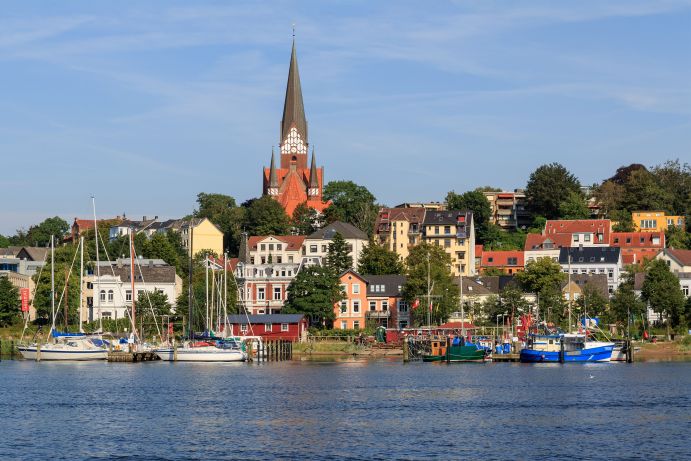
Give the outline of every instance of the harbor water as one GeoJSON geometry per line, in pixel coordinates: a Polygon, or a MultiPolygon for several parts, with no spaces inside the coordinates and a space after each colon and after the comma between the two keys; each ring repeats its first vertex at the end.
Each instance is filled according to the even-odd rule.
{"type": "Polygon", "coordinates": [[[1,460],[73,460],[378,459],[479,459],[484,460],[623,459],[691,459],[691,362],[565,365],[491,364],[401,364],[400,359],[369,361],[294,361],[258,364],[170,363],[58,363],[19,361],[0,361],[0,413],[3,419],[0,453],[1,460]]]}

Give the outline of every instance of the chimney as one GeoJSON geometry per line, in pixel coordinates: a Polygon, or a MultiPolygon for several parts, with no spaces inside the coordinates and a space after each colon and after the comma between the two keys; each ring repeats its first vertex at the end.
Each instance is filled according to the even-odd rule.
{"type": "Polygon", "coordinates": [[[239,251],[239,258],[240,262],[247,263],[250,261],[249,252],[248,239],[248,235],[245,231],[241,235],[241,239],[239,251]]]}

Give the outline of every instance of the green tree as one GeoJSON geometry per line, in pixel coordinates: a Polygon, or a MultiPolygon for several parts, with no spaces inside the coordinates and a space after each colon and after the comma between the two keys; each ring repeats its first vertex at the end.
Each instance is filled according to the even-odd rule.
{"type": "Polygon", "coordinates": [[[289,285],[287,299],[283,309],[284,313],[299,313],[304,314],[309,318],[312,325],[330,326],[335,318],[334,306],[346,295],[342,291],[338,278],[330,268],[315,266],[309,266],[303,268],[289,285]]]}
{"type": "Polygon", "coordinates": [[[655,312],[659,313],[664,320],[667,327],[668,337],[671,329],[679,325],[685,302],[685,298],[680,286],[679,279],[669,269],[665,261],[659,260],[653,260],[647,267],[646,277],[642,287],[642,297],[650,306],[655,312]]]}
{"type": "Polygon", "coordinates": [[[413,320],[419,325],[426,324],[429,306],[426,298],[429,289],[433,308],[431,318],[440,322],[448,320],[450,313],[456,311],[459,306],[459,289],[454,280],[451,270],[451,258],[440,246],[423,243],[411,249],[409,255],[406,259],[407,273],[407,280],[403,288],[403,297],[412,305],[417,298],[420,302],[420,307],[412,311],[413,320]]]}
{"type": "Polygon", "coordinates": [[[615,232],[632,232],[635,230],[633,222],[631,213],[625,210],[612,210],[609,214],[609,218],[614,222],[612,229],[615,232]]]}
{"type": "Polygon", "coordinates": [[[2,235],[0,235],[0,248],[5,248],[9,246],[10,246],[10,240],[9,238],[2,235]]]}
{"type": "Polygon", "coordinates": [[[233,197],[221,194],[215,194],[199,193],[197,197],[198,208],[193,215],[198,218],[207,218],[219,228],[224,233],[224,247],[231,255],[237,255],[242,231],[246,218],[246,209],[236,205],[236,201],[233,197]]]}
{"type": "Polygon", "coordinates": [[[642,169],[631,172],[624,186],[624,194],[622,197],[622,207],[628,211],[641,210],[667,210],[671,208],[671,204],[673,200],[672,194],[667,191],[660,186],[653,175],[646,170],[642,169]]]}
{"type": "Polygon", "coordinates": [[[583,287],[581,296],[576,301],[575,305],[581,314],[586,314],[590,317],[598,317],[607,313],[608,312],[609,300],[603,296],[599,290],[589,283],[586,283],[583,287]]]}
{"type": "Polygon", "coordinates": [[[535,293],[540,293],[548,289],[560,288],[562,282],[566,280],[567,274],[563,273],[560,265],[549,258],[541,258],[534,261],[530,261],[525,265],[525,270],[516,274],[515,278],[526,292],[535,293]]]}
{"type": "Polygon", "coordinates": [[[687,297],[685,305],[684,316],[685,320],[687,329],[691,329],[691,297],[687,297]]]}
{"type": "Polygon", "coordinates": [[[594,195],[602,211],[611,218],[611,213],[621,208],[621,203],[624,192],[624,188],[623,185],[615,183],[614,181],[606,180],[594,190],[594,195]]]}
{"type": "Polygon", "coordinates": [[[517,317],[525,313],[528,313],[530,306],[528,302],[524,297],[524,294],[520,287],[513,283],[510,283],[502,290],[500,299],[502,310],[515,319],[517,317]]]}
{"type": "Polygon", "coordinates": [[[406,271],[404,265],[399,255],[370,239],[369,244],[362,250],[358,265],[358,271],[360,274],[377,275],[402,274],[406,271]]]}
{"type": "Polygon", "coordinates": [[[316,231],[322,224],[322,219],[319,213],[314,208],[308,207],[306,203],[303,202],[295,208],[291,221],[291,225],[294,231],[299,235],[309,235],[316,231]]]}
{"type": "MultiPolygon", "coordinates": [[[[57,319],[56,324],[64,323],[64,307],[67,306],[68,312],[67,324],[75,324],[78,320],[78,309],[80,293],[79,271],[80,266],[78,245],[67,245],[55,249],[54,263],[55,285],[55,312],[57,319]]],[[[51,264],[49,255],[47,262],[42,271],[33,276],[36,284],[36,290],[33,302],[38,318],[50,319],[52,306],[51,301],[51,264]]],[[[85,250],[85,262],[88,254],[85,250]]]]}
{"type": "Polygon", "coordinates": [[[528,204],[527,209],[535,215],[540,215],[550,219],[557,219],[560,215],[560,206],[563,201],[567,199],[572,192],[580,193],[580,184],[577,178],[559,163],[551,163],[537,168],[530,176],[526,189],[526,196],[528,204]]]}
{"type": "Polygon", "coordinates": [[[505,232],[500,226],[489,222],[485,233],[484,248],[487,250],[523,250],[527,233],[521,230],[505,232]]]}
{"type": "Polygon", "coordinates": [[[332,204],[325,210],[325,218],[327,222],[341,221],[350,223],[356,227],[365,231],[371,236],[374,230],[374,225],[378,211],[374,196],[366,187],[358,185],[351,181],[331,181],[324,187],[323,198],[326,200],[331,200],[332,204]]]}
{"type": "Polygon", "coordinates": [[[663,164],[656,166],[651,169],[651,174],[662,189],[666,191],[670,196],[671,200],[664,209],[676,215],[682,215],[691,216],[691,166],[687,163],[681,164],[678,159],[673,161],[669,160],[663,164]]]}
{"type": "Polygon", "coordinates": [[[620,284],[615,291],[610,302],[609,315],[613,321],[624,325],[628,325],[628,316],[640,316],[644,314],[646,308],[645,304],[636,294],[634,290],[635,270],[637,269],[633,266],[628,266],[620,278],[620,284]]]}
{"type": "Polygon", "coordinates": [[[590,211],[582,194],[579,192],[570,191],[567,197],[560,203],[559,208],[560,217],[563,219],[588,219],[590,216],[590,211]]]}
{"type": "Polygon", "coordinates": [[[174,244],[169,241],[167,234],[157,232],[144,242],[142,251],[143,257],[154,259],[162,259],[168,264],[177,268],[180,266],[180,255],[174,244]]]}
{"type": "Polygon", "coordinates": [[[674,226],[669,226],[665,232],[665,237],[666,247],[670,248],[681,249],[691,249],[691,235],[682,228],[674,226]]]}
{"type": "Polygon", "coordinates": [[[160,321],[160,315],[170,315],[172,308],[167,296],[165,293],[157,291],[150,291],[148,292],[142,292],[138,294],[136,302],[137,310],[144,318],[155,321],[160,321]]]}
{"type": "Polygon", "coordinates": [[[18,231],[17,237],[13,244],[18,245],[26,245],[44,247],[49,244],[51,235],[55,236],[56,244],[59,244],[70,228],[69,224],[60,217],[55,216],[51,218],[46,219],[38,225],[31,226],[25,235],[20,231],[18,231]]]}
{"type": "Polygon", "coordinates": [[[290,219],[281,205],[270,196],[263,196],[260,198],[252,200],[248,203],[245,223],[247,232],[251,235],[285,235],[289,233],[290,227],[290,219]]]}
{"type": "Polygon", "coordinates": [[[14,287],[7,277],[0,277],[0,327],[4,327],[11,326],[19,317],[21,303],[18,289],[14,287]]]}
{"type": "Polygon", "coordinates": [[[489,224],[492,211],[490,203],[482,192],[478,190],[466,192],[462,194],[458,194],[453,191],[449,192],[446,197],[447,206],[449,210],[468,210],[472,211],[474,224],[478,243],[484,243],[487,238],[487,229],[489,224]]]}
{"type": "Polygon", "coordinates": [[[347,270],[352,268],[352,258],[349,254],[348,244],[340,233],[336,232],[333,237],[329,245],[326,260],[326,267],[330,268],[336,275],[338,275],[347,270]]]}

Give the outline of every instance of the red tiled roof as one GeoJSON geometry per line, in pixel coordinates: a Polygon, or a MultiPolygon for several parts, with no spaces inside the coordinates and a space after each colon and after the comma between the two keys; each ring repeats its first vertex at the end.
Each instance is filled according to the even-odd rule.
{"type": "Polygon", "coordinates": [[[482,254],[481,267],[500,267],[505,266],[516,267],[520,267],[524,266],[524,255],[523,251],[511,250],[507,250],[503,251],[484,251],[482,254]],[[517,262],[515,265],[509,265],[508,260],[510,258],[516,258],[517,262]]]}
{"type": "Polygon", "coordinates": [[[665,247],[665,236],[664,232],[612,232],[610,239],[610,245],[613,246],[623,248],[652,248],[661,249],[665,247]],[[653,238],[657,236],[658,242],[657,244],[653,243],[653,238]]]}
{"type": "Polygon", "coordinates": [[[684,266],[688,266],[691,265],[691,250],[673,249],[671,248],[666,250],[667,254],[684,266]]]}
{"type": "Polygon", "coordinates": [[[571,239],[571,234],[555,234],[547,236],[540,234],[527,234],[524,249],[525,251],[534,250],[541,250],[544,243],[548,240],[552,242],[554,246],[554,249],[558,249],[562,247],[566,248],[570,247],[571,239]]]}
{"type": "Polygon", "coordinates": [[[611,221],[608,219],[602,219],[598,220],[547,220],[545,227],[544,234],[549,236],[557,234],[568,234],[588,232],[597,233],[599,230],[603,235],[603,239],[602,243],[608,243],[609,241],[611,230],[611,221]]]}
{"type": "Polygon", "coordinates": [[[480,258],[483,252],[483,248],[484,248],[482,244],[478,244],[480,245],[475,245],[475,256],[480,258]]]}
{"type": "Polygon", "coordinates": [[[300,250],[304,241],[305,236],[292,235],[284,236],[278,236],[273,235],[269,236],[253,236],[249,237],[248,242],[249,248],[256,251],[258,243],[270,237],[272,237],[288,245],[286,250],[291,251],[296,251],[300,250]]]}

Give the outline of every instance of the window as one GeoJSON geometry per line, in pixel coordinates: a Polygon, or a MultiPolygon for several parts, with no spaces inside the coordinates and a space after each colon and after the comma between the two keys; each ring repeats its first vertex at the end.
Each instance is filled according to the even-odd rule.
{"type": "Polygon", "coordinates": [[[265,256],[261,256],[261,264],[266,264],[266,258],[265,256]]]}
{"type": "Polygon", "coordinates": [[[371,311],[375,311],[376,309],[376,301],[369,301],[369,310],[371,311]]]}
{"type": "Polygon", "coordinates": [[[99,298],[101,302],[105,302],[106,300],[106,294],[105,290],[101,290],[100,292],[100,296],[99,298]]]}
{"type": "Polygon", "coordinates": [[[282,255],[281,257],[280,255],[276,257],[276,262],[279,264],[283,263],[282,262],[282,255]]]}
{"type": "Polygon", "coordinates": [[[639,226],[643,229],[653,229],[657,227],[657,220],[641,220],[641,226],[639,226]]]}
{"type": "Polygon", "coordinates": [[[276,250],[280,250],[278,251],[282,250],[282,244],[278,243],[276,245],[276,250]]]}
{"type": "Polygon", "coordinates": [[[273,244],[269,244],[268,247],[269,251],[273,251],[274,247],[274,245],[273,244]]]}
{"type": "Polygon", "coordinates": [[[288,261],[289,263],[293,263],[294,262],[293,260],[293,256],[291,255],[289,256],[288,257],[288,261]]]}
{"type": "Polygon", "coordinates": [[[126,295],[125,298],[126,302],[131,302],[132,300],[132,291],[130,290],[126,290],[125,295],[126,295]]]}
{"type": "Polygon", "coordinates": [[[102,311],[101,317],[104,319],[111,319],[112,315],[110,311],[104,311],[103,313],[102,311]]]}
{"type": "Polygon", "coordinates": [[[114,294],[113,290],[109,290],[108,293],[108,302],[111,302],[111,304],[114,300],[114,294]]]}
{"type": "Polygon", "coordinates": [[[408,312],[408,303],[404,300],[399,300],[398,303],[398,311],[401,312],[408,312]]]}
{"type": "Polygon", "coordinates": [[[632,238],[628,237],[626,239],[626,244],[630,244],[631,243],[631,239],[632,238]]]}
{"type": "Polygon", "coordinates": [[[509,257],[508,260],[508,265],[512,265],[513,266],[517,265],[517,258],[515,257],[509,257]]]}
{"type": "Polygon", "coordinates": [[[451,232],[451,227],[449,226],[444,226],[444,233],[446,234],[450,234],[451,232]]]}
{"type": "Polygon", "coordinates": [[[273,327],[271,323],[266,323],[265,326],[265,332],[272,332],[272,329],[273,327]]]}
{"type": "Polygon", "coordinates": [[[386,312],[387,310],[388,312],[388,300],[383,300],[381,304],[382,304],[382,311],[386,312]]]}
{"type": "Polygon", "coordinates": [[[243,324],[240,325],[240,329],[243,333],[247,332],[248,328],[248,325],[243,323],[243,324]]]}
{"type": "Polygon", "coordinates": [[[613,279],[614,274],[614,270],[613,269],[609,269],[608,272],[608,277],[609,279],[613,279]]]}
{"type": "Polygon", "coordinates": [[[322,253],[326,253],[328,252],[328,248],[327,245],[323,244],[322,246],[321,244],[321,249],[322,253]]]}
{"type": "Polygon", "coordinates": [[[265,244],[261,244],[260,247],[261,251],[265,251],[266,247],[266,245],[265,244]]]}
{"type": "Polygon", "coordinates": [[[282,323],[281,326],[281,332],[285,332],[289,331],[289,325],[286,323],[282,323]]]}
{"type": "Polygon", "coordinates": [[[579,242],[579,234],[573,234],[573,241],[575,242],[579,242]]]}
{"type": "Polygon", "coordinates": [[[345,314],[347,311],[347,300],[343,300],[341,301],[340,310],[341,314],[345,314]]]}
{"type": "Polygon", "coordinates": [[[591,238],[590,234],[584,234],[584,241],[586,242],[590,242],[591,238]]]}
{"type": "Polygon", "coordinates": [[[439,226],[435,226],[435,234],[438,235],[439,233],[440,228],[439,226]]]}
{"type": "Polygon", "coordinates": [[[359,313],[360,311],[360,301],[358,300],[353,300],[353,312],[355,313],[359,313]]]}
{"type": "Polygon", "coordinates": [[[493,257],[488,257],[488,263],[492,263],[493,261],[493,257]]]}
{"type": "Polygon", "coordinates": [[[353,329],[359,329],[360,327],[360,322],[358,321],[354,321],[353,324],[353,329]]]}
{"type": "Polygon", "coordinates": [[[259,287],[257,290],[257,298],[258,300],[262,300],[266,299],[265,292],[265,288],[263,287],[259,287]]]}
{"type": "Polygon", "coordinates": [[[618,244],[619,243],[619,239],[620,238],[616,237],[614,239],[614,244],[618,244]]]}
{"type": "Polygon", "coordinates": [[[360,292],[360,285],[356,283],[352,284],[352,293],[355,294],[359,294],[360,292]]]}
{"type": "Polygon", "coordinates": [[[346,330],[347,328],[347,322],[345,321],[341,321],[341,328],[342,330],[346,330]]]}
{"type": "Polygon", "coordinates": [[[276,300],[280,300],[281,298],[281,287],[274,287],[273,290],[273,299],[276,300]]]}
{"type": "Polygon", "coordinates": [[[310,252],[313,253],[317,253],[318,249],[318,245],[314,244],[316,245],[310,245],[310,252]]]}
{"type": "Polygon", "coordinates": [[[451,246],[451,239],[444,239],[444,247],[446,248],[450,248],[451,246]]]}

